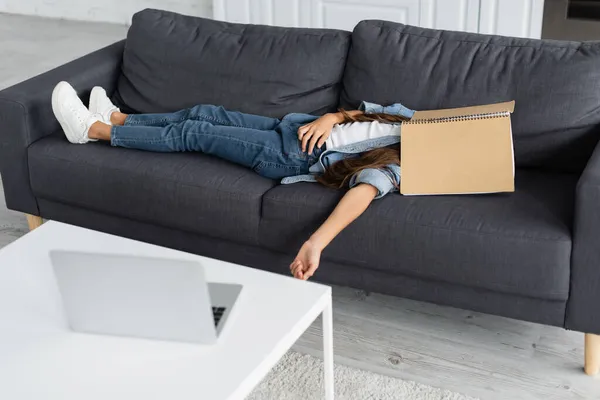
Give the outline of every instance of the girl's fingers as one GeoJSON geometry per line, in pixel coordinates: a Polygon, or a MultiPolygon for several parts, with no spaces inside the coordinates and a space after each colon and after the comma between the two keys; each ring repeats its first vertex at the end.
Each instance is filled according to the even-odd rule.
{"type": "Polygon", "coordinates": [[[317,144],[317,147],[320,148],[325,144],[327,139],[327,135],[322,135],[324,136],[321,136],[317,144]]]}
{"type": "Polygon", "coordinates": [[[301,261],[299,265],[299,266],[296,271],[296,274],[299,279],[303,279],[304,278],[305,268],[303,263],[301,261]]]}
{"type": "Polygon", "coordinates": [[[312,129],[304,135],[302,141],[302,151],[305,152],[306,152],[308,142],[313,135],[314,133],[312,129]]]}
{"type": "Polygon", "coordinates": [[[315,133],[311,138],[308,151],[309,154],[313,154],[312,153],[317,142],[322,136],[324,134],[320,133],[315,133]]]}
{"type": "Polygon", "coordinates": [[[302,263],[300,260],[295,260],[293,264],[292,265],[292,271],[294,272],[299,268],[301,267],[302,263]]]}
{"type": "Polygon", "coordinates": [[[301,270],[302,264],[300,260],[297,260],[293,263],[292,267],[292,271],[295,275],[300,268],[301,270]]]}
{"type": "Polygon", "coordinates": [[[306,280],[310,278],[315,272],[318,267],[318,264],[316,263],[310,263],[309,266],[308,270],[304,275],[303,279],[306,280]]]}
{"type": "Polygon", "coordinates": [[[301,126],[298,130],[298,136],[301,141],[303,136],[310,128],[310,125],[303,125],[305,126],[301,126]]]}

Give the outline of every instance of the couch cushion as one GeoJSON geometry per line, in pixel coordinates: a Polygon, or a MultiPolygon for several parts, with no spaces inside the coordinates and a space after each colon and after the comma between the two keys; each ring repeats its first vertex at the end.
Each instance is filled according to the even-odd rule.
{"type": "MultiPolygon", "coordinates": [[[[335,239],[323,254],[326,259],[376,270],[508,293],[553,300],[567,300],[569,288],[571,242],[570,223],[572,217],[574,189],[577,179],[575,175],[561,174],[555,175],[524,171],[517,171],[517,192],[510,194],[467,196],[430,196],[414,197],[392,194],[374,202],[366,212],[335,239]]],[[[263,218],[260,225],[260,242],[262,246],[294,255],[302,244],[326,217],[343,194],[316,184],[304,183],[273,188],[265,195],[263,202],[263,218]]]]}
{"type": "Polygon", "coordinates": [[[383,104],[401,102],[411,108],[419,110],[456,107],[510,100],[516,100],[513,125],[516,165],[522,167],[541,166],[561,171],[572,171],[582,169],[600,135],[597,128],[600,121],[600,42],[571,42],[512,38],[427,29],[380,21],[363,21],[356,26],[352,35],[352,44],[343,82],[342,107],[356,107],[362,99],[383,104]]]}
{"type": "Polygon", "coordinates": [[[334,30],[289,28],[236,24],[185,16],[165,11],[145,10],[134,15],[132,25],[128,33],[121,74],[115,99],[129,111],[146,113],[172,111],[203,103],[222,105],[229,109],[269,116],[280,117],[287,113],[298,112],[319,114],[337,109],[342,76],[350,40],[350,32],[334,30]]]}
{"type": "Polygon", "coordinates": [[[32,190],[36,196],[106,213],[150,223],[244,243],[256,244],[262,195],[276,183],[261,177],[247,169],[200,153],[155,153],[117,148],[98,143],[81,146],[72,145],[59,135],[43,139],[33,144],[29,150],[29,167],[32,190]]]}

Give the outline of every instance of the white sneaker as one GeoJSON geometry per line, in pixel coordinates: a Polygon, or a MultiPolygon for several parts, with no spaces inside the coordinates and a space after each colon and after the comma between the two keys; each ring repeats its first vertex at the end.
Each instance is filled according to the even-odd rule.
{"type": "Polygon", "coordinates": [[[120,109],[113,104],[102,87],[97,86],[92,89],[90,97],[89,110],[92,114],[96,114],[100,116],[103,122],[107,124],[112,125],[110,117],[113,112],[120,112],[120,109]]]}
{"type": "Polygon", "coordinates": [[[91,113],[79,98],[76,92],[71,85],[63,81],[58,84],[55,88],[52,95],[52,109],[67,138],[71,143],[82,144],[95,140],[89,138],[88,133],[91,126],[96,122],[101,121],[101,119],[91,113]]]}

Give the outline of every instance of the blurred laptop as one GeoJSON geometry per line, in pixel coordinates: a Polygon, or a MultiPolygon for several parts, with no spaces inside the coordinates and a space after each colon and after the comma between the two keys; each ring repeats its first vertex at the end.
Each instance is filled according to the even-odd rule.
{"type": "Polygon", "coordinates": [[[215,343],[230,319],[235,305],[241,292],[242,286],[235,284],[209,283],[205,280],[203,267],[199,262],[145,257],[64,251],[51,251],[50,256],[69,324],[72,331],[208,344],[215,343]]]}

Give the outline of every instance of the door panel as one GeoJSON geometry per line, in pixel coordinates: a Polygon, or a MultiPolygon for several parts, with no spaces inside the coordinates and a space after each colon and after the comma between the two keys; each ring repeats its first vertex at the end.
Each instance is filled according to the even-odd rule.
{"type": "Polygon", "coordinates": [[[366,19],[381,19],[430,28],[486,33],[513,36],[537,38],[541,37],[544,4],[544,0],[213,0],[215,18],[233,22],[300,27],[334,28],[339,29],[352,30],[358,21],[366,19]]]}
{"type": "Polygon", "coordinates": [[[479,0],[214,0],[215,18],[233,22],[262,24],[299,27],[310,27],[352,30],[359,21],[366,19],[377,19],[388,20],[418,26],[443,29],[477,31],[479,12],[479,0]]]}

